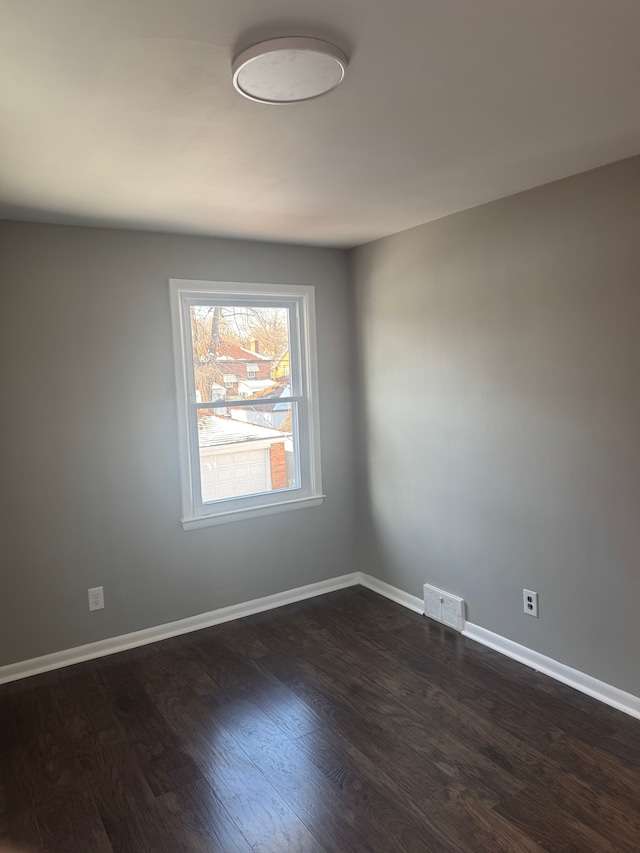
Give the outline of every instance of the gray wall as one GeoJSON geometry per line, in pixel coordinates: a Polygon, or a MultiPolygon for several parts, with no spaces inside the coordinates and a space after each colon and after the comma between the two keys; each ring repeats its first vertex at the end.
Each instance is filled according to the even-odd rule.
{"type": "Polygon", "coordinates": [[[640,694],[640,622],[637,611],[640,600],[640,158],[634,158],[461,213],[370,244],[355,253],[360,346],[361,436],[363,475],[361,568],[413,594],[427,581],[466,598],[469,620],[635,694],[640,694]],[[526,586],[540,592],[540,619],[522,613],[522,589],[526,586]]]}
{"type": "Polygon", "coordinates": [[[354,571],[350,428],[347,254],[338,251],[131,232],[0,222],[2,440],[0,446],[3,503],[0,522],[0,665],[172,620],[354,571]],[[328,497],[322,507],[186,532],[180,526],[180,496],[168,277],[316,284],[324,489],[328,497]],[[106,610],[88,613],[86,588],[104,584],[106,610]]]}

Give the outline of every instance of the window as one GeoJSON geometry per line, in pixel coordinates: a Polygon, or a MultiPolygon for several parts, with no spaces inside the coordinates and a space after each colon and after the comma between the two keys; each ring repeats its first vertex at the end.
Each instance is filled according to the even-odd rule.
{"type": "Polygon", "coordinates": [[[183,525],[185,529],[320,504],[322,499],[319,447],[319,422],[315,340],[314,287],[172,280],[170,286],[178,403],[179,448],[181,468],[183,525]],[[247,351],[259,353],[260,364],[247,364],[247,351]],[[243,368],[254,386],[244,386],[241,378],[243,368]],[[285,372],[276,369],[285,357],[289,369],[285,372]]]}

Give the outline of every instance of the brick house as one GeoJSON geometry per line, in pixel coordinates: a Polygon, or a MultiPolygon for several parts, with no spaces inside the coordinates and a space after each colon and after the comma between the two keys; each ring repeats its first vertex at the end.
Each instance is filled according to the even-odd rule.
{"type": "Polygon", "coordinates": [[[222,390],[227,400],[236,397],[248,397],[260,390],[271,382],[273,359],[259,353],[259,345],[257,341],[253,341],[250,348],[243,347],[236,343],[220,340],[217,346],[213,375],[213,388],[222,396],[222,390]]]}

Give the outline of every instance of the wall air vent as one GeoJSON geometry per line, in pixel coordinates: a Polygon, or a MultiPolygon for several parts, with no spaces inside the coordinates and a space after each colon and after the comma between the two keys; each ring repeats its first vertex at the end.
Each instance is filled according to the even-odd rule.
{"type": "Polygon", "coordinates": [[[459,631],[464,627],[465,616],[464,599],[445,592],[428,584],[424,584],[424,597],[425,615],[459,631]]]}

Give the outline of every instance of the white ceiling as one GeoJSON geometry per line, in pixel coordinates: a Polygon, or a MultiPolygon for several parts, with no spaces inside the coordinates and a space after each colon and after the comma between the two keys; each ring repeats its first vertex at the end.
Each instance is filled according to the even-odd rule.
{"type": "Polygon", "coordinates": [[[640,2],[636,0],[0,0],[0,214],[8,218],[77,222],[343,246],[351,246],[542,183],[640,152],[640,2]],[[305,104],[271,107],[245,101],[231,86],[231,55],[258,40],[280,35],[314,35],[336,41],[352,58],[343,86],[325,97],[305,104]]]}

